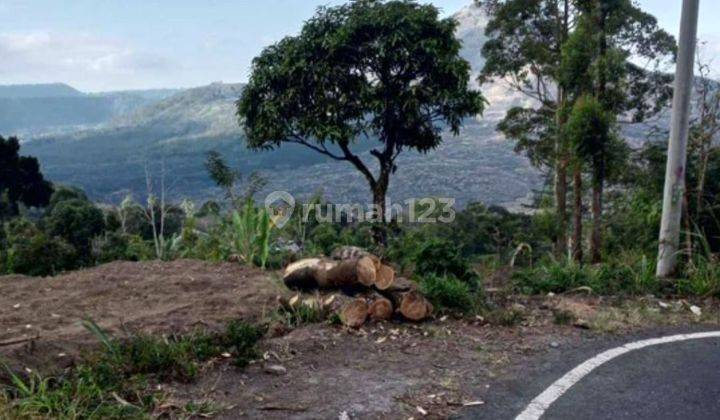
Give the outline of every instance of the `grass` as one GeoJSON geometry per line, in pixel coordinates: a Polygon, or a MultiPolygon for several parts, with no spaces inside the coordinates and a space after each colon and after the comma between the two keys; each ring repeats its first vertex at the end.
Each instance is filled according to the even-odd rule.
{"type": "Polygon", "coordinates": [[[525,319],[525,312],[518,308],[513,307],[509,308],[497,308],[488,312],[485,317],[490,324],[506,327],[510,327],[518,325],[525,319]]]}
{"type": "Polygon", "coordinates": [[[712,263],[708,258],[702,257],[698,257],[691,261],[685,269],[687,278],[678,280],[678,291],[682,294],[706,297],[720,297],[720,265],[712,263]]]}
{"type": "Polygon", "coordinates": [[[479,293],[471,291],[470,287],[467,282],[460,280],[456,277],[451,275],[441,276],[430,274],[419,279],[420,290],[436,309],[464,313],[471,313],[476,311],[479,306],[479,302],[480,298],[479,293]]]}
{"type": "Polygon", "coordinates": [[[323,322],[332,317],[328,309],[324,308],[318,301],[317,304],[309,304],[301,303],[292,307],[281,307],[275,312],[274,317],[279,320],[289,328],[296,328],[303,325],[323,322]]]}
{"type": "MultiPolygon", "coordinates": [[[[43,376],[35,372],[24,374],[15,373],[6,368],[10,379],[0,393],[0,417],[23,418],[96,419],[147,418],[164,398],[151,384],[161,382],[179,381],[188,382],[195,379],[203,362],[227,352],[233,355],[236,365],[244,366],[259,355],[255,346],[264,333],[264,329],[239,321],[230,322],[222,332],[200,332],[184,336],[159,337],[137,334],[123,340],[110,336],[92,321],[86,321],[84,326],[96,336],[103,350],[89,355],[76,367],[62,372],[55,376],[43,376]]],[[[210,401],[188,403],[182,410],[189,416],[217,411],[210,401]]]]}
{"type": "Polygon", "coordinates": [[[552,259],[543,261],[531,268],[520,269],[513,273],[513,280],[516,290],[525,294],[533,294],[562,293],[579,289],[588,289],[595,294],[606,295],[618,294],[633,295],[656,293],[660,290],[660,284],[654,274],[654,262],[641,254],[627,254],[618,256],[603,264],[597,265],[580,264],[570,260],[563,260],[559,261],[552,259]]]}

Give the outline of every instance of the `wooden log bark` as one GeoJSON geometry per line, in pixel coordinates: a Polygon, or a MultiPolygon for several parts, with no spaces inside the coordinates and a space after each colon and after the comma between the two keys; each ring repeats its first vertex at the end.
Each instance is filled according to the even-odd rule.
{"type": "Polygon", "coordinates": [[[340,312],[340,317],[344,325],[345,325],[351,328],[359,328],[366,322],[368,315],[368,304],[364,298],[356,298],[346,303],[342,308],[340,312]]]}
{"type": "Polygon", "coordinates": [[[326,273],[326,278],[327,284],[331,287],[335,287],[342,288],[360,285],[367,287],[371,287],[375,282],[377,274],[373,260],[368,257],[364,257],[357,260],[349,260],[341,261],[328,269],[326,273]]]}
{"type": "Polygon", "coordinates": [[[392,318],[394,310],[392,302],[387,298],[379,294],[375,293],[370,296],[368,300],[369,304],[368,309],[368,313],[370,320],[375,321],[384,321],[389,320],[392,318]]]}
{"type": "Polygon", "coordinates": [[[403,294],[400,301],[399,310],[403,317],[411,321],[421,321],[432,315],[433,307],[418,291],[411,291],[403,294]]]}
{"type": "Polygon", "coordinates": [[[377,271],[376,280],[374,286],[379,290],[386,290],[390,288],[394,282],[395,278],[395,272],[393,268],[381,263],[377,271]]]}

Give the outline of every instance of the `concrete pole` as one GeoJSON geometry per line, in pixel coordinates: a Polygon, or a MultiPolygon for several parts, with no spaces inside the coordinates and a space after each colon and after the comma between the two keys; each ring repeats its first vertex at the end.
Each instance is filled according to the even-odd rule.
{"type": "Polygon", "coordinates": [[[663,210],[659,242],[659,253],[656,273],[658,277],[665,278],[674,274],[679,249],[681,218],[685,186],[686,162],[686,152],[689,132],[690,102],[692,90],[698,16],[699,0],[683,0],[676,74],[675,72],[674,94],[672,110],[671,131],[669,143],[664,191],[663,210]]]}

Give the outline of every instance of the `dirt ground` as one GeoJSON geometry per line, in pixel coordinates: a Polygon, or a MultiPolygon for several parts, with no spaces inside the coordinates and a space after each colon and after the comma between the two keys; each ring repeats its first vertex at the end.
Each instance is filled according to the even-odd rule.
{"type": "MultiPolygon", "coordinates": [[[[265,338],[260,345],[264,357],[244,369],[235,368],[228,359],[208,362],[196,383],[162,385],[167,396],[164,407],[178,407],[189,401],[211,403],[217,418],[447,418],[469,405],[482,407],[496,379],[502,377],[508,369],[530,363],[545,352],[569,347],[605,334],[621,334],[657,325],[718,324],[720,310],[716,301],[684,302],[647,297],[630,301],[582,296],[550,296],[542,297],[492,296],[500,315],[458,320],[445,316],[420,324],[396,322],[369,324],[356,331],[325,323],[303,326],[279,336],[265,338]]],[[[217,264],[185,260],[147,263],[117,262],[52,278],[0,277],[0,357],[17,366],[45,369],[70,365],[75,357],[94,340],[78,323],[87,316],[111,331],[143,331],[164,334],[214,326],[224,320],[241,318],[248,320],[263,319],[275,306],[277,294],[289,295],[276,273],[267,273],[228,263],[217,264]]]]}
{"type": "Polygon", "coordinates": [[[274,308],[277,295],[285,292],[280,288],[281,282],[269,278],[267,273],[229,263],[217,264],[188,260],[169,262],[116,262],[94,268],[77,271],[50,278],[36,278],[21,276],[0,276],[0,354],[14,361],[20,361],[28,366],[41,367],[46,365],[70,363],[93,338],[80,324],[81,319],[91,318],[102,327],[116,333],[122,330],[169,333],[185,331],[204,326],[211,328],[221,321],[235,318],[256,319],[274,308]]]}

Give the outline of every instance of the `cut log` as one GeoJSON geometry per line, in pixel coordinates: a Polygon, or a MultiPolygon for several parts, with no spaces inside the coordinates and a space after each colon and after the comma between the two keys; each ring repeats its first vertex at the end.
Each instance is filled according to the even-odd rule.
{"type": "Polygon", "coordinates": [[[291,264],[286,267],[283,277],[283,280],[286,286],[292,289],[310,289],[318,287],[318,283],[317,279],[322,260],[318,258],[313,258],[309,259],[304,259],[291,264]]]}
{"type": "Polygon", "coordinates": [[[329,270],[337,265],[337,262],[318,258],[311,258],[298,261],[287,266],[283,276],[283,280],[286,286],[292,289],[307,290],[330,287],[330,285],[327,280],[327,274],[329,270]]]}
{"type": "Polygon", "coordinates": [[[375,266],[372,259],[368,257],[364,257],[357,260],[349,260],[341,261],[329,268],[326,272],[326,281],[328,286],[341,288],[362,285],[366,287],[370,287],[375,283],[376,277],[376,273],[375,266]]]}
{"type": "Polygon", "coordinates": [[[372,254],[369,254],[366,256],[372,260],[375,266],[376,271],[380,270],[380,268],[382,265],[380,258],[372,254]]]}
{"type": "Polygon", "coordinates": [[[368,316],[368,304],[364,298],[357,298],[345,304],[341,310],[340,317],[344,325],[353,328],[359,328],[364,324],[368,316]]]}
{"type": "Polygon", "coordinates": [[[417,289],[417,283],[414,282],[403,277],[396,277],[392,283],[387,289],[383,290],[383,292],[407,292],[412,291],[417,289]]]}
{"type": "Polygon", "coordinates": [[[413,291],[402,294],[399,310],[403,317],[411,321],[422,321],[431,315],[433,308],[431,304],[417,291],[413,291]]]}
{"type": "Polygon", "coordinates": [[[380,290],[386,290],[390,288],[394,282],[395,278],[395,272],[393,268],[384,264],[380,264],[379,268],[377,272],[375,283],[375,287],[380,290]]]}
{"type": "Polygon", "coordinates": [[[362,248],[354,246],[342,246],[333,250],[331,254],[331,258],[335,260],[356,260],[367,256],[370,254],[362,248]]]}
{"type": "Polygon", "coordinates": [[[370,320],[375,321],[382,321],[391,320],[393,313],[393,305],[391,301],[383,296],[379,294],[373,294],[369,299],[368,313],[370,320]]]}

